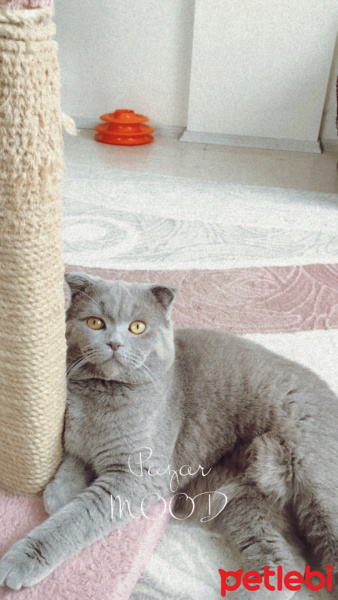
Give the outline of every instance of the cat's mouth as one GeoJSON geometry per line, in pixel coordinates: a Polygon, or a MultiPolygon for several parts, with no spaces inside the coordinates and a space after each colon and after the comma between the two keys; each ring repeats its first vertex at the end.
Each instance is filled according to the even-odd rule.
{"type": "Polygon", "coordinates": [[[102,363],[104,367],[109,369],[113,368],[115,372],[116,368],[122,367],[124,366],[123,362],[122,357],[118,355],[117,355],[115,351],[111,356],[102,363]]]}
{"type": "Polygon", "coordinates": [[[119,362],[117,363],[122,364],[121,357],[117,352],[113,352],[111,356],[108,358],[106,362],[119,362]]]}
{"type": "Polygon", "coordinates": [[[114,375],[117,375],[125,365],[124,366],[123,358],[114,352],[109,356],[91,356],[90,359],[86,358],[83,359],[83,363],[85,363],[83,368],[88,371],[95,373],[101,373],[109,378],[114,375]]]}

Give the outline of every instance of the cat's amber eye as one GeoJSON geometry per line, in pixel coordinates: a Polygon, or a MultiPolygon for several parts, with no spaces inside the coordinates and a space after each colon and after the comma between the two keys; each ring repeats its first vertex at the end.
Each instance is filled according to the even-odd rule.
{"type": "Polygon", "coordinates": [[[130,324],[129,329],[132,333],[136,334],[140,334],[144,332],[146,328],[146,324],[144,322],[140,321],[135,321],[130,324]]]}
{"type": "Polygon", "coordinates": [[[99,318],[95,317],[91,317],[87,319],[87,326],[94,330],[99,330],[104,328],[105,326],[105,324],[103,320],[99,318]]]}

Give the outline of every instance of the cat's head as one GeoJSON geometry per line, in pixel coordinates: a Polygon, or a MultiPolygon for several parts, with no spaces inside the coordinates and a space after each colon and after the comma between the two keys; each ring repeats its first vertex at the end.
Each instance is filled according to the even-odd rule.
{"type": "Polygon", "coordinates": [[[130,283],[120,280],[110,281],[80,273],[67,273],[65,277],[71,295],[67,313],[68,370],[71,378],[83,378],[96,377],[108,380],[115,380],[127,383],[141,383],[159,377],[173,365],[174,351],[173,329],[170,314],[175,292],[170,286],[130,283]]]}

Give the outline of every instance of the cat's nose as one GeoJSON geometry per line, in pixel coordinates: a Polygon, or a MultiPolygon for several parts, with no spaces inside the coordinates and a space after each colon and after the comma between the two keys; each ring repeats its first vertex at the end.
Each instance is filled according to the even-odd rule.
{"type": "Polygon", "coordinates": [[[120,343],[114,342],[109,342],[108,344],[115,353],[117,350],[121,345],[120,343]]]}

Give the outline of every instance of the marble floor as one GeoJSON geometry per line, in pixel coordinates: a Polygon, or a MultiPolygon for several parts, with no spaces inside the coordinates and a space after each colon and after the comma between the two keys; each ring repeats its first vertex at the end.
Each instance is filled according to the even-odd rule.
{"type": "Polygon", "coordinates": [[[92,167],[114,169],[137,173],[152,174],[190,178],[198,180],[231,185],[256,186],[298,189],[327,193],[338,193],[337,153],[331,152],[318,154],[255,149],[181,142],[175,138],[163,137],[155,137],[154,143],[136,147],[111,146],[93,141],[95,131],[82,129],[77,137],[66,135],[65,140],[66,161],[68,165],[87,165],[92,167]]]}

